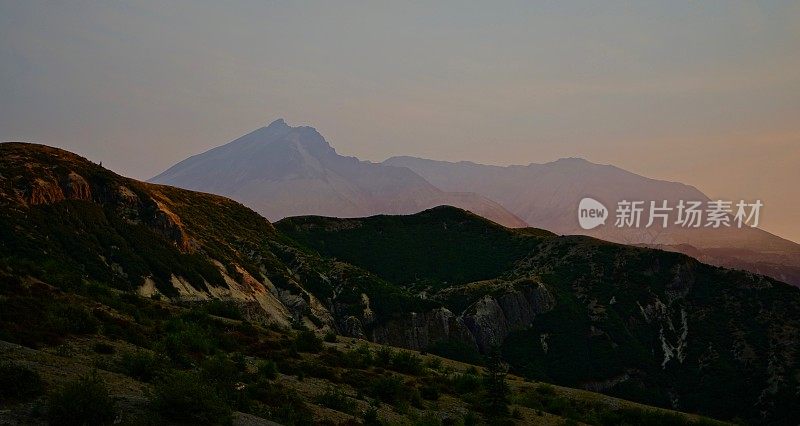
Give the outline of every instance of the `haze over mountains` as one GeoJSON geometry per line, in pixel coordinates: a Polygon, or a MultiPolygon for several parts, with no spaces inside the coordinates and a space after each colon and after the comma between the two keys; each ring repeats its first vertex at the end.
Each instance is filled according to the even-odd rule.
{"type": "Polygon", "coordinates": [[[451,205],[468,210],[508,227],[534,226],[562,234],[583,234],[619,243],[645,245],[685,253],[711,264],[757,272],[800,286],[800,245],[758,229],[687,229],[671,224],[666,228],[618,228],[613,225],[613,213],[617,202],[624,199],[649,202],[667,200],[672,207],[680,200],[708,201],[708,197],[692,186],[647,178],[610,165],[601,165],[577,158],[567,158],[549,163],[501,167],[467,162],[454,163],[409,157],[393,157],[379,164],[339,155],[313,127],[291,127],[280,119],[234,141],[182,161],[155,177],[151,181],[230,197],[252,208],[271,220],[300,215],[355,217],[383,214],[411,214],[439,205],[451,205]],[[609,208],[612,216],[604,226],[587,231],[580,228],[577,219],[578,201],[587,196],[597,199],[609,208]]]}
{"type": "Polygon", "coordinates": [[[666,229],[659,226],[645,228],[647,215],[643,214],[641,228],[621,228],[614,226],[614,212],[619,200],[644,201],[647,207],[651,200],[660,203],[665,199],[673,209],[680,200],[706,202],[710,198],[694,187],[680,183],[647,178],[610,165],[595,164],[580,158],[567,158],[544,164],[515,165],[505,167],[464,162],[453,163],[404,156],[387,159],[383,164],[409,168],[439,188],[446,191],[462,191],[466,188],[495,201],[533,226],[562,234],[583,234],[619,243],[644,245],[682,252],[714,265],[743,269],[767,275],[800,286],[800,245],[757,228],[684,228],[674,223],[676,215],[674,211],[666,229]],[[603,203],[611,211],[606,225],[590,230],[581,229],[577,220],[579,201],[585,197],[591,197],[603,203]]]}
{"type": "Polygon", "coordinates": [[[313,127],[291,127],[279,119],[230,143],[184,160],[150,180],[155,183],[160,183],[227,196],[244,204],[272,220],[306,214],[345,217],[367,216],[384,213],[399,214],[415,213],[438,205],[452,205],[466,209],[509,227],[523,227],[527,224],[496,203],[478,195],[466,192],[443,192],[407,168],[377,164],[339,155],[313,127]]]}

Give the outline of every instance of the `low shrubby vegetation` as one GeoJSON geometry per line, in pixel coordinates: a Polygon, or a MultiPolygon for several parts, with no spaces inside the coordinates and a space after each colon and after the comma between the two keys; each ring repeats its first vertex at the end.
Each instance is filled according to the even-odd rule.
{"type": "MultiPolygon", "coordinates": [[[[557,393],[553,385],[541,384],[533,388],[519,393],[513,396],[512,400],[519,405],[536,410],[537,413],[545,413],[554,414],[574,422],[601,425],[651,425],[672,426],[685,425],[689,423],[684,415],[666,412],[654,409],[647,409],[633,406],[625,407],[610,407],[606,405],[584,401],[573,400],[557,393]]],[[[708,420],[700,419],[695,423],[712,425],[719,423],[708,420]]]]}
{"type": "Polygon", "coordinates": [[[258,362],[256,372],[260,380],[273,380],[277,377],[278,373],[277,365],[274,361],[270,360],[265,360],[258,362]]]}
{"type": "Polygon", "coordinates": [[[155,384],[151,401],[152,406],[156,413],[169,421],[187,424],[230,424],[232,419],[232,411],[230,406],[223,396],[211,385],[198,374],[194,372],[178,371],[173,371],[158,380],[155,384]]]}
{"type": "Polygon", "coordinates": [[[147,402],[143,413],[121,413],[106,384],[95,372],[47,390],[35,371],[18,364],[0,363],[0,395],[5,402],[44,398],[42,417],[56,424],[109,424],[127,415],[132,423],[230,424],[235,410],[289,425],[315,424],[320,407],[340,412],[364,424],[390,424],[400,416],[415,424],[482,424],[487,418],[498,424],[524,419],[520,407],[574,421],[601,424],[629,423],[671,424],[685,417],[632,409],[610,409],[606,406],[575,402],[548,386],[529,387],[527,391],[509,393],[502,360],[487,358],[479,362],[487,368],[479,371],[476,367],[455,369],[438,357],[407,350],[350,341],[332,334],[320,335],[302,326],[261,328],[242,319],[234,305],[195,303],[177,306],[154,299],[139,298],[116,292],[95,283],[87,286],[79,296],[39,298],[31,305],[26,293],[47,292],[47,288],[19,286],[0,300],[10,311],[0,312],[0,317],[16,311],[19,315],[0,327],[4,331],[22,318],[29,320],[29,334],[22,334],[32,346],[62,345],[53,351],[68,358],[83,350],[95,357],[97,365],[146,385],[147,402]],[[461,404],[466,415],[440,414],[442,402],[461,404]],[[56,315],[67,322],[58,337],[45,329],[56,315]],[[33,306],[48,314],[34,317],[20,312],[24,306],[33,306]],[[66,341],[79,335],[88,342],[84,350],[66,341]]]}
{"type": "Polygon", "coordinates": [[[167,360],[161,355],[143,350],[124,352],[118,362],[118,368],[120,372],[143,382],[150,382],[163,372],[167,364],[167,360]]]}
{"type": "Polygon", "coordinates": [[[356,403],[341,391],[333,388],[328,388],[325,392],[317,396],[314,400],[320,405],[339,411],[350,414],[354,414],[356,407],[356,403]]]}
{"type": "Polygon", "coordinates": [[[235,302],[226,300],[219,300],[215,299],[203,304],[203,310],[208,314],[231,319],[238,320],[243,319],[243,315],[239,306],[235,302]]]}
{"type": "Polygon", "coordinates": [[[308,330],[302,330],[296,335],[294,342],[296,350],[301,352],[305,352],[316,353],[321,351],[323,347],[323,343],[321,339],[313,332],[308,330]]]}
{"type": "Polygon", "coordinates": [[[52,425],[71,426],[94,425],[108,425],[113,423],[117,416],[117,410],[116,403],[109,394],[108,388],[96,371],[76,380],[67,383],[53,392],[48,398],[46,415],[48,422],[52,425]]]}
{"type": "Polygon", "coordinates": [[[420,357],[407,351],[399,351],[392,358],[390,368],[401,373],[413,375],[420,375],[423,371],[423,365],[420,357]]]}

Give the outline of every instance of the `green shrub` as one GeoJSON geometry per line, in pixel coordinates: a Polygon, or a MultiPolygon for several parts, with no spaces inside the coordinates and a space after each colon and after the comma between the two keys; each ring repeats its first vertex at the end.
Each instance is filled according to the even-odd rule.
{"type": "Polygon", "coordinates": [[[208,384],[195,373],[179,371],[175,371],[156,381],[151,401],[152,408],[162,416],[171,421],[189,424],[230,424],[232,420],[232,411],[227,402],[217,393],[216,389],[208,384]]]}
{"type": "Polygon", "coordinates": [[[259,362],[257,366],[257,375],[262,378],[266,380],[272,380],[277,378],[278,373],[278,369],[276,363],[272,360],[265,360],[259,362]]]}
{"type": "Polygon", "coordinates": [[[243,320],[243,315],[239,306],[234,301],[214,299],[204,304],[204,309],[207,314],[238,320],[243,320]]]}
{"type": "Polygon", "coordinates": [[[338,389],[328,388],[324,393],[317,396],[315,400],[318,404],[332,409],[338,411],[350,414],[355,413],[356,403],[345,395],[338,389]]]}
{"type": "Polygon", "coordinates": [[[406,390],[405,397],[407,398],[411,405],[417,408],[423,408],[423,399],[419,390],[415,388],[411,387],[411,388],[406,390]]]}
{"type": "Polygon", "coordinates": [[[547,396],[551,396],[555,395],[555,389],[552,385],[546,384],[541,384],[536,387],[536,392],[541,395],[547,396]]]}
{"type": "Polygon", "coordinates": [[[494,417],[505,417],[508,413],[508,398],[510,390],[506,380],[507,369],[507,365],[503,363],[498,349],[494,348],[487,357],[486,362],[487,367],[483,379],[483,385],[485,392],[483,400],[483,408],[485,413],[494,417]]]}
{"type": "Polygon", "coordinates": [[[105,384],[95,371],[91,373],[66,384],[50,395],[47,407],[47,419],[51,425],[77,426],[82,425],[103,425],[113,423],[116,417],[116,408],[115,403],[111,397],[105,384]]]}
{"type": "Polygon", "coordinates": [[[468,372],[469,373],[456,374],[451,378],[450,383],[456,393],[460,395],[477,392],[481,387],[481,381],[479,377],[468,372]]]}
{"type": "Polygon", "coordinates": [[[319,355],[317,358],[322,362],[333,367],[346,367],[350,364],[346,353],[339,350],[334,347],[326,347],[319,355]]]}
{"type": "Polygon", "coordinates": [[[190,360],[190,356],[195,355],[210,354],[216,347],[216,341],[212,338],[207,330],[197,324],[184,322],[180,320],[168,324],[168,332],[161,344],[164,353],[172,360],[180,365],[187,366],[191,364],[190,360]]]}
{"type": "Polygon", "coordinates": [[[474,426],[479,424],[479,419],[475,412],[469,411],[465,414],[463,421],[464,426],[474,426]]]}
{"type": "Polygon", "coordinates": [[[443,424],[438,414],[434,412],[427,411],[422,414],[421,418],[416,416],[412,417],[412,426],[440,426],[443,424]]]}
{"type": "Polygon", "coordinates": [[[558,415],[562,417],[569,417],[569,418],[577,416],[577,412],[570,402],[570,401],[562,397],[553,397],[547,401],[545,406],[545,410],[549,413],[558,415]]]}
{"type": "Polygon", "coordinates": [[[238,409],[246,407],[248,402],[243,396],[244,385],[241,381],[242,375],[236,363],[220,352],[215,356],[206,358],[201,362],[200,369],[200,377],[207,383],[215,387],[218,394],[229,402],[231,406],[238,409]]]}
{"type": "Polygon", "coordinates": [[[401,378],[394,376],[381,376],[372,382],[369,387],[369,395],[386,403],[392,404],[396,403],[403,399],[404,395],[405,387],[401,378]]]}
{"type": "Polygon", "coordinates": [[[324,337],[324,341],[330,343],[336,343],[337,341],[337,336],[335,332],[331,331],[330,331],[326,333],[324,337]]]}
{"type": "Polygon", "coordinates": [[[98,319],[103,323],[102,328],[102,334],[106,337],[113,340],[123,340],[137,346],[150,348],[153,342],[148,334],[147,330],[144,326],[128,320],[116,317],[101,311],[95,314],[98,319]]]}
{"type": "Polygon", "coordinates": [[[373,379],[377,376],[372,372],[355,369],[350,369],[341,373],[340,379],[341,383],[347,384],[359,390],[367,391],[371,387],[373,379]]]}
{"type": "Polygon", "coordinates": [[[278,386],[268,382],[262,382],[254,385],[248,386],[247,391],[249,397],[256,401],[253,405],[253,409],[248,412],[287,425],[308,425],[313,424],[313,414],[301,397],[293,390],[278,386]]]}
{"type": "Polygon", "coordinates": [[[367,345],[360,345],[356,348],[348,351],[344,354],[344,362],[346,367],[363,369],[368,367],[373,364],[373,357],[371,351],[367,345]]]}
{"type": "Polygon", "coordinates": [[[166,367],[167,361],[160,356],[156,354],[141,350],[131,351],[123,353],[118,362],[118,368],[124,374],[144,382],[149,382],[163,372],[166,367]]]}
{"type": "Polygon", "coordinates": [[[299,331],[294,341],[297,350],[303,352],[318,353],[323,349],[323,345],[322,341],[313,331],[303,330],[304,331],[299,331]]]}
{"type": "Polygon", "coordinates": [[[390,347],[382,346],[376,353],[375,360],[375,364],[381,367],[386,368],[390,366],[391,362],[394,357],[395,353],[390,347]]]}
{"type": "Polygon", "coordinates": [[[374,405],[370,405],[367,410],[364,411],[362,418],[362,422],[364,426],[379,426],[383,425],[383,422],[379,420],[377,407],[374,405]]]}
{"type": "Polygon", "coordinates": [[[421,358],[415,354],[404,351],[399,351],[392,357],[391,364],[392,369],[398,372],[413,375],[420,375],[424,370],[421,358]]]}
{"type": "Polygon", "coordinates": [[[56,325],[57,329],[66,333],[77,334],[92,334],[97,332],[99,327],[99,322],[90,311],[83,307],[70,304],[58,304],[50,314],[50,321],[56,325]]]}
{"type": "Polygon", "coordinates": [[[247,371],[247,361],[245,355],[241,352],[235,352],[230,355],[230,359],[235,363],[236,367],[239,371],[247,371]]]}
{"type": "Polygon", "coordinates": [[[442,362],[441,358],[435,357],[429,357],[425,362],[425,366],[432,370],[437,371],[441,369],[443,365],[442,362]]]}
{"type": "Polygon", "coordinates": [[[222,388],[227,388],[235,382],[236,382],[239,376],[239,370],[236,363],[223,354],[218,354],[214,356],[206,358],[201,362],[200,369],[200,374],[203,380],[215,386],[222,388]]]}
{"type": "Polygon", "coordinates": [[[12,363],[4,363],[0,365],[0,401],[11,400],[25,400],[40,395],[43,391],[43,386],[42,381],[38,373],[24,366],[12,363]]]}

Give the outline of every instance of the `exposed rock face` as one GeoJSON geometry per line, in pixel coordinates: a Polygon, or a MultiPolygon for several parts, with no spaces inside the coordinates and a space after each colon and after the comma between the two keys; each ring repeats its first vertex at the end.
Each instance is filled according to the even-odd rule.
{"type": "Polygon", "coordinates": [[[316,297],[310,293],[298,287],[294,289],[278,289],[279,301],[291,312],[293,321],[301,322],[310,328],[321,328],[330,329],[334,328],[334,320],[330,313],[324,305],[322,305],[316,297]],[[298,293],[293,292],[299,289],[298,293]],[[310,317],[315,318],[312,321],[310,317]]]}
{"type": "MultiPolygon", "coordinates": [[[[168,208],[164,200],[148,197],[144,200],[128,187],[121,185],[114,189],[95,182],[94,187],[83,175],[71,170],[65,176],[49,168],[31,166],[31,175],[19,177],[23,180],[17,184],[23,189],[19,201],[22,205],[33,206],[59,203],[66,200],[76,200],[96,202],[100,204],[110,202],[116,205],[120,213],[131,222],[138,223],[143,220],[153,229],[175,243],[178,248],[186,253],[192,250],[192,244],[179,217],[168,208]],[[156,208],[147,208],[148,205],[156,208]]],[[[164,196],[154,191],[155,196],[159,198],[164,196]]]]}
{"type": "Polygon", "coordinates": [[[484,352],[493,345],[499,345],[504,337],[508,335],[509,329],[509,325],[505,315],[497,299],[488,295],[482,298],[469,308],[468,312],[464,316],[467,326],[475,339],[479,349],[484,352]]]}
{"type": "Polygon", "coordinates": [[[36,177],[30,184],[29,194],[26,201],[31,205],[35,205],[50,204],[61,201],[65,199],[64,193],[58,183],[50,179],[46,180],[40,177],[36,177]]]}
{"type": "Polygon", "coordinates": [[[547,289],[542,284],[531,284],[497,296],[487,295],[481,298],[465,311],[463,319],[481,352],[486,352],[491,346],[500,345],[512,330],[526,327],[532,324],[536,315],[551,310],[554,304],[554,299],[547,289]]]}
{"type": "Polygon", "coordinates": [[[91,186],[84,177],[73,171],[69,172],[66,177],[60,178],[48,170],[40,170],[27,185],[26,193],[23,197],[23,201],[30,205],[40,205],[56,203],[67,199],[82,200],[92,200],[92,195],[91,186]]]}
{"type": "Polygon", "coordinates": [[[418,350],[423,350],[433,343],[440,341],[454,340],[475,346],[475,341],[471,334],[461,318],[457,317],[449,310],[445,308],[440,308],[424,313],[412,313],[400,320],[390,322],[384,325],[376,326],[372,333],[372,340],[376,342],[418,350]]]}
{"type": "Polygon", "coordinates": [[[91,188],[88,182],[80,175],[74,172],[69,172],[67,179],[66,190],[67,198],[81,200],[92,200],[92,195],[91,188]]]}
{"type": "Polygon", "coordinates": [[[189,239],[185,231],[180,217],[174,213],[161,201],[155,200],[157,208],[151,220],[152,227],[168,239],[174,242],[181,251],[188,252],[192,249],[189,239]]]}
{"type": "Polygon", "coordinates": [[[485,295],[468,307],[461,315],[457,316],[444,307],[424,313],[412,313],[401,319],[377,326],[372,333],[372,340],[381,343],[421,350],[439,341],[457,341],[472,347],[483,353],[493,346],[501,344],[511,331],[530,326],[538,314],[548,311],[554,306],[554,299],[548,290],[541,284],[526,280],[526,285],[517,285],[497,295],[485,295]]]}
{"type": "Polygon", "coordinates": [[[349,316],[344,319],[342,332],[346,335],[358,338],[366,338],[362,325],[362,322],[355,316],[349,316]]]}
{"type": "Polygon", "coordinates": [[[666,337],[664,328],[660,328],[659,336],[664,354],[664,358],[662,364],[662,368],[666,368],[667,363],[674,358],[678,363],[683,363],[686,357],[687,341],[688,331],[687,314],[685,310],[681,309],[681,319],[680,326],[676,327],[671,320],[667,323],[669,328],[666,332],[676,336],[671,340],[666,337]]]}

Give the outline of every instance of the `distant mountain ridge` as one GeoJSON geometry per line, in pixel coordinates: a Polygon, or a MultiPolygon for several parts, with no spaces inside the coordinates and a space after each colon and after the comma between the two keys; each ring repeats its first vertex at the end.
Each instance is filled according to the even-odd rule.
{"type": "Polygon", "coordinates": [[[181,161],[149,181],[231,197],[252,208],[271,220],[303,214],[354,217],[378,214],[409,214],[440,205],[452,205],[466,209],[508,227],[525,227],[526,223],[496,203],[468,191],[448,192],[440,190],[409,169],[361,161],[356,158],[339,155],[312,126],[292,127],[279,118],[268,126],[256,130],[229,143],[181,161]]]}
{"type": "Polygon", "coordinates": [[[618,202],[622,200],[649,202],[667,200],[673,208],[679,200],[707,202],[710,198],[694,187],[680,183],[647,178],[610,165],[595,164],[583,159],[567,158],[544,164],[501,166],[486,165],[469,162],[446,162],[405,156],[387,159],[384,164],[406,167],[414,171],[442,190],[451,191],[470,190],[495,201],[533,226],[562,234],[583,234],[619,243],[648,246],[685,253],[714,265],[741,269],[767,275],[800,287],[800,245],[756,228],[700,229],[683,228],[672,223],[664,230],[658,226],[645,230],[643,221],[641,228],[618,228],[614,226],[614,211],[618,202]],[[580,228],[577,218],[579,201],[585,197],[595,198],[611,210],[607,225],[590,230],[580,228]]]}

